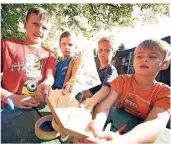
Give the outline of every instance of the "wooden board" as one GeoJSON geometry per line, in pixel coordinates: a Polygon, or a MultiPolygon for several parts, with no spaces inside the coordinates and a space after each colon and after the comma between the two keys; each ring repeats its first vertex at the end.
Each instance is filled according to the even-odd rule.
{"type": "Polygon", "coordinates": [[[167,128],[166,127],[164,131],[160,136],[154,143],[155,144],[170,144],[171,140],[171,130],[167,128]]]}
{"type": "Polygon", "coordinates": [[[66,95],[62,95],[62,92],[61,88],[60,90],[54,90],[50,89],[49,93],[49,97],[48,97],[53,108],[59,108],[74,107],[79,107],[79,103],[74,97],[74,99],[70,101],[70,94],[66,95]]]}
{"type": "Polygon", "coordinates": [[[84,108],[79,108],[79,103],[75,98],[70,101],[70,95],[62,95],[62,90],[53,90],[51,88],[47,97],[47,103],[52,112],[52,116],[53,115],[56,122],[60,128],[59,130],[64,133],[68,134],[72,136],[81,137],[91,136],[92,134],[88,127],[89,122],[91,122],[92,118],[90,111],[88,111],[84,108]]]}

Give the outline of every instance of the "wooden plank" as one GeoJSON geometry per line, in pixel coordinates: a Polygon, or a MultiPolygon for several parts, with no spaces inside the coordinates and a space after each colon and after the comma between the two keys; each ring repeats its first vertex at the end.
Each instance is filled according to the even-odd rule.
{"type": "Polygon", "coordinates": [[[68,129],[72,130],[83,135],[86,135],[87,136],[92,134],[88,134],[91,132],[88,126],[89,122],[91,122],[92,118],[92,115],[88,111],[83,108],[79,108],[69,107],[67,108],[55,108],[55,111],[65,128],[68,129]]]}
{"type": "Polygon", "coordinates": [[[158,138],[154,144],[170,144],[171,142],[171,130],[167,128],[165,128],[164,132],[163,132],[159,138],[158,138]]]}
{"type": "Polygon", "coordinates": [[[54,112],[54,107],[56,104],[57,99],[58,99],[56,94],[59,94],[57,93],[51,93],[52,89],[50,87],[48,95],[46,97],[46,101],[49,107],[56,122],[60,127],[64,128],[64,127],[60,120],[56,114],[55,110],[54,112]]]}
{"type": "Polygon", "coordinates": [[[62,90],[53,90],[50,88],[49,94],[47,97],[47,103],[52,112],[52,114],[54,117],[55,121],[58,125],[58,131],[61,132],[68,134],[72,136],[80,137],[84,137],[92,135],[92,133],[87,126],[88,126],[88,123],[91,122],[92,118],[92,116],[90,113],[90,112],[83,108],[79,108],[79,103],[74,97],[74,99],[70,101],[70,95],[63,96],[62,94],[62,90]]]}
{"type": "Polygon", "coordinates": [[[51,104],[53,108],[59,108],[74,107],[79,107],[79,103],[75,98],[70,101],[70,94],[66,95],[62,95],[62,90],[52,90],[50,87],[49,95],[48,97],[51,104]]]}

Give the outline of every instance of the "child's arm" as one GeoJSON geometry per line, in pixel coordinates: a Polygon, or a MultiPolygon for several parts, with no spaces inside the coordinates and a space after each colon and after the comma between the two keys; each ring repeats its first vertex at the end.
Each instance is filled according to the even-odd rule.
{"type": "Polygon", "coordinates": [[[44,68],[45,74],[44,73],[45,77],[43,81],[44,82],[42,82],[38,85],[37,90],[35,96],[36,101],[41,102],[45,102],[46,96],[48,93],[50,86],[52,86],[54,82],[54,76],[53,76],[55,68],[54,65],[55,65],[54,60],[54,54],[50,51],[49,50],[49,55],[47,61],[45,69],[44,68]]]}
{"type": "Polygon", "coordinates": [[[129,132],[122,136],[127,142],[128,144],[131,143],[153,143],[160,135],[164,130],[170,117],[170,115],[167,111],[163,109],[158,107],[154,107],[146,119],[143,123],[138,125],[129,132]]]}
{"type": "Polygon", "coordinates": [[[86,90],[82,92],[82,99],[91,98],[93,95],[90,90],[86,90]]]}
{"type": "Polygon", "coordinates": [[[68,79],[68,76],[70,76],[68,82],[67,80],[65,84],[64,84],[62,93],[65,95],[66,95],[72,91],[75,80],[75,77],[80,64],[80,58],[79,57],[75,57],[73,61],[71,67],[69,63],[69,68],[73,68],[72,69],[71,77],[70,75],[68,75],[67,76],[68,72],[67,73],[65,79],[68,79]]]}
{"type": "MultiPolygon", "coordinates": [[[[96,122],[96,120],[98,117],[90,124],[90,128],[91,128],[96,138],[90,138],[87,140],[83,140],[83,142],[94,143],[102,143],[102,140],[100,139],[105,139],[109,142],[107,143],[126,144],[139,144],[154,143],[164,130],[169,119],[170,115],[167,111],[163,109],[158,107],[154,107],[150,113],[145,121],[145,122],[142,123],[138,125],[130,131],[128,133],[121,135],[118,134],[113,132],[105,132],[107,131],[102,132],[99,128],[100,125],[102,125],[102,122],[100,124],[100,119],[102,120],[102,114],[101,116],[98,122],[96,122]]],[[[101,127],[100,127],[101,129],[103,128],[101,127]]],[[[104,115],[103,117],[105,117],[104,115]]]]}
{"type": "MultiPolygon", "coordinates": [[[[96,118],[91,122],[90,127],[96,137],[110,140],[116,143],[126,144],[130,144],[149,143],[154,143],[157,139],[162,133],[163,132],[170,117],[170,115],[167,111],[163,109],[158,107],[154,107],[146,119],[145,122],[142,123],[133,128],[132,130],[127,133],[123,135],[119,135],[111,132],[109,134],[106,132],[105,132],[101,134],[99,133],[103,127],[104,124],[107,117],[108,108],[104,108],[105,106],[105,103],[103,103],[104,106],[98,107],[96,110],[96,118]],[[98,112],[102,111],[101,112],[101,113],[98,112]]],[[[107,106],[107,102],[106,100],[106,104],[107,106]]]]}
{"type": "Polygon", "coordinates": [[[108,96],[102,101],[98,104],[97,105],[94,110],[93,115],[94,120],[93,120],[95,125],[98,125],[98,127],[103,128],[105,123],[107,119],[107,117],[111,107],[112,107],[113,104],[116,100],[118,96],[118,95],[115,91],[111,90],[108,96]]]}
{"type": "Polygon", "coordinates": [[[109,83],[113,80],[118,76],[116,69],[110,66],[111,67],[108,67],[105,71],[105,73],[104,80],[103,80],[101,89],[95,93],[92,97],[93,98],[87,99],[85,100],[81,106],[86,107],[88,109],[92,109],[92,107],[98,103],[99,103],[108,96],[109,93],[111,88],[109,83]]]}
{"type": "Polygon", "coordinates": [[[46,71],[46,75],[45,80],[41,83],[52,86],[54,82],[53,71],[52,69],[47,69],[46,71]]]}
{"type": "Polygon", "coordinates": [[[9,105],[12,110],[14,109],[14,106],[18,108],[25,109],[29,109],[33,107],[36,107],[40,104],[38,103],[37,103],[33,97],[25,95],[20,95],[14,94],[11,92],[1,87],[0,90],[1,88],[1,101],[3,101],[5,103],[9,105]]]}
{"type": "Polygon", "coordinates": [[[35,96],[36,101],[41,102],[45,102],[45,98],[48,93],[49,89],[49,87],[53,85],[54,82],[53,71],[52,69],[47,69],[46,72],[46,76],[43,82],[39,84],[39,87],[38,85],[37,90],[35,96]]]}
{"type": "Polygon", "coordinates": [[[71,93],[72,89],[72,85],[70,84],[68,84],[64,86],[62,90],[62,94],[64,95],[68,95],[66,94],[71,93]]]}
{"type": "Polygon", "coordinates": [[[94,94],[91,98],[88,98],[84,101],[83,102],[81,105],[81,106],[86,108],[87,109],[92,109],[92,107],[96,105],[96,104],[101,102],[103,100],[109,95],[110,91],[110,87],[106,86],[102,86],[100,90],[94,94]]]}

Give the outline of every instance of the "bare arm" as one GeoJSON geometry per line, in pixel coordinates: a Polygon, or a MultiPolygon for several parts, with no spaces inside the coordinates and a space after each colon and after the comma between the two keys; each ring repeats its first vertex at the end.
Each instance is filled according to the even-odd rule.
{"type": "Polygon", "coordinates": [[[11,92],[1,87],[1,100],[5,103],[6,103],[10,105],[11,109],[14,109],[14,106],[22,109],[30,109],[30,108],[38,106],[39,103],[36,102],[35,99],[29,96],[25,95],[20,95],[14,94],[11,92]]]}
{"type": "Polygon", "coordinates": [[[170,115],[167,111],[163,109],[158,107],[154,107],[146,119],[143,123],[136,126],[136,127],[126,134],[122,136],[123,140],[124,138],[128,144],[131,143],[151,143],[155,141],[157,141],[156,140],[164,130],[169,119],[170,115]]]}
{"type": "Polygon", "coordinates": [[[94,103],[96,104],[100,102],[105,99],[108,95],[110,91],[110,88],[107,86],[102,86],[102,88],[96,93],[95,94],[92,98],[92,101],[96,102],[94,103]]]}
{"type": "Polygon", "coordinates": [[[96,126],[97,124],[99,128],[100,126],[101,131],[104,126],[105,122],[106,122],[109,111],[113,104],[116,100],[118,95],[115,91],[111,91],[109,95],[101,102],[98,104],[97,105],[94,110],[93,115],[94,119],[93,122],[96,126]]]}
{"type": "Polygon", "coordinates": [[[36,94],[35,97],[36,101],[41,102],[45,102],[45,97],[48,93],[49,89],[49,87],[53,85],[54,82],[53,71],[52,69],[47,69],[46,71],[46,75],[45,79],[42,83],[41,82],[37,88],[36,94]]]}
{"type": "MultiPolygon", "coordinates": [[[[138,125],[129,132],[123,135],[118,135],[118,133],[110,132],[100,132],[99,133],[100,129],[96,128],[96,121],[91,123],[90,127],[92,130],[95,136],[100,138],[101,139],[105,139],[111,141],[108,143],[125,144],[142,144],[151,143],[155,142],[164,130],[169,119],[170,115],[167,111],[163,109],[158,107],[154,107],[150,113],[145,121],[145,122],[142,123],[138,125]]],[[[101,140],[93,138],[88,138],[90,139],[84,139],[83,143],[84,142],[93,143],[100,143],[101,140]]],[[[98,111],[96,111],[96,117],[95,120],[100,119],[98,120],[105,118],[105,115],[102,115],[101,113],[97,113],[100,109],[98,107],[98,111]],[[99,115],[101,114],[101,116],[99,115]]],[[[102,125],[104,123],[100,122],[102,123],[97,123],[102,125]]],[[[102,143],[104,143],[103,141],[102,143]]]]}
{"type": "Polygon", "coordinates": [[[7,98],[12,95],[14,94],[10,92],[1,87],[1,101],[4,101],[2,102],[7,103],[7,98]]]}
{"type": "MultiPolygon", "coordinates": [[[[112,144],[114,139],[114,143],[118,144],[142,144],[151,143],[155,142],[160,135],[161,135],[164,130],[169,119],[170,115],[167,111],[163,109],[158,107],[154,107],[146,119],[145,122],[142,123],[133,128],[132,130],[127,133],[123,135],[119,135],[115,133],[111,132],[102,132],[101,134],[96,132],[97,130],[94,132],[95,136],[96,136],[103,139],[104,138],[108,140],[112,140],[111,142],[112,144]]],[[[97,138],[95,141],[95,139],[93,140],[87,142],[97,142],[97,138]]],[[[93,130],[95,130],[94,128],[93,126],[93,130]]]]}
{"type": "Polygon", "coordinates": [[[48,85],[52,86],[54,82],[53,71],[52,69],[47,69],[46,71],[46,75],[45,80],[41,83],[44,83],[48,85]]]}
{"type": "Polygon", "coordinates": [[[110,88],[107,86],[102,86],[100,90],[94,94],[91,98],[88,98],[84,101],[83,102],[81,106],[86,107],[86,109],[92,109],[93,107],[94,106],[99,103],[103,100],[108,96],[110,92],[110,88]]]}
{"type": "MultiPolygon", "coordinates": [[[[33,107],[35,107],[39,105],[40,104],[36,102],[35,99],[29,96],[25,95],[21,95],[15,94],[7,90],[2,87],[0,87],[1,97],[1,101],[5,103],[9,104],[9,105],[13,111],[14,107],[14,106],[22,109],[29,109],[33,107]]],[[[1,73],[1,80],[3,76],[3,73],[1,73]]]]}

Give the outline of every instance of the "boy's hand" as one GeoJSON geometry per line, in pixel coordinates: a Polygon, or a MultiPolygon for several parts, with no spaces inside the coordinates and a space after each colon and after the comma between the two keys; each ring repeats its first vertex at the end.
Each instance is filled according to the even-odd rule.
{"type": "Polygon", "coordinates": [[[100,131],[99,130],[98,135],[99,136],[93,137],[84,138],[83,141],[82,139],[83,143],[88,143],[101,144],[105,144],[103,143],[108,144],[119,144],[121,143],[116,143],[115,134],[112,132],[100,131]]]}
{"type": "Polygon", "coordinates": [[[64,95],[68,95],[66,94],[71,93],[72,89],[71,91],[72,87],[69,83],[68,85],[66,85],[62,90],[62,94],[64,95]]]}
{"type": "Polygon", "coordinates": [[[37,90],[35,96],[35,100],[38,102],[44,103],[46,98],[46,94],[47,96],[50,88],[50,85],[46,84],[48,83],[43,83],[42,81],[42,83],[38,85],[37,90]]]}
{"type": "Polygon", "coordinates": [[[92,132],[95,135],[92,137],[87,137],[82,139],[74,138],[73,136],[72,141],[74,143],[91,143],[102,144],[106,143],[107,144],[115,144],[114,134],[115,135],[113,132],[110,132],[102,131],[102,127],[100,122],[99,124],[97,120],[92,120],[94,121],[90,122],[89,127],[92,132]]]}
{"type": "Polygon", "coordinates": [[[120,135],[117,133],[116,133],[109,131],[100,131],[95,134],[97,134],[96,137],[93,138],[93,137],[84,138],[82,141],[84,143],[90,143],[101,144],[105,144],[103,143],[108,144],[126,144],[129,142],[125,139],[124,135],[120,135]]]}
{"type": "Polygon", "coordinates": [[[80,105],[80,107],[82,107],[83,109],[83,107],[87,109],[88,110],[92,110],[93,108],[96,104],[96,103],[93,98],[87,98],[87,99],[83,101],[80,105]]]}
{"type": "Polygon", "coordinates": [[[40,104],[38,103],[37,102],[33,97],[24,95],[18,95],[14,94],[10,96],[9,96],[6,101],[6,103],[10,105],[11,109],[14,109],[14,106],[18,108],[25,109],[30,109],[34,107],[36,107],[40,104]]]}
{"type": "Polygon", "coordinates": [[[95,118],[91,123],[90,121],[89,127],[92,132],[93,132],[94,136],[94,138],[86,138],[82,141],[85,143],[96,143],[101,144],[105,143],[109,144],[107,143],[112,144],[123,144],[127,143],[127,142],[124,136],[118,134],[120,133],[116,132],[115,133],[110,131],[102,131],[103,128],[101,122],[96,120],[95,118]]]}
{"type": "Polygon", "coordinates": [[[75,143],[89,143],[94,144],[92,143],[97,144],[125,144],[128,142],[122,137],[124,136],[122,136],[110,131],[106,132],[108,131],[99,131],[95,137],[88,137],[81,139],[76,138],[72,138],[72,142],[75,143]]]}
{"type": "Polygon", "coordinates": [[[68,140],[69,136],[69,135],[62,133],[60,133],[60,137],[59,137],[62,142],[64,143],[68,140]]]}
{"type": "Polygon", "coordinates": [[[96,138],[98,132],[103,130],[103,123],[102,125],[101,121],[99,121],[95,119],[93,120],[89,123],[89,128],[93,133],[96,138]]]}
{"type": "Polygon", "coordinates": [[[82,98],[86,98],[84,99],[89,98],[90,98],[94,95],[89,91],[91,90],[86,90],[82,92],[82,98]]]}

